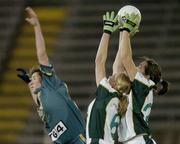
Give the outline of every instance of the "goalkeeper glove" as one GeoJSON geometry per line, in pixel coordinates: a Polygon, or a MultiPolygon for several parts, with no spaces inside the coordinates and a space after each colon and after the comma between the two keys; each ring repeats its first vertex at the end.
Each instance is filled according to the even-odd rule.
{"type": "Polygon", "coordinates": [[[118,16],[115,16],[115,12],[113,10],[110,14],[110,12],[106,12],[105,16],[104,14],[103,16],[103,20],[104,24],[103,31],[106,33],[110,34],[116,31],[119,27],[118,23],[117,25],[118,20],[118,16]]]}
{"type": "Polygon", "coordinates": [[[17,76],[24,81],[24,82],[28,84],[30,81],[31,83],[31,81],[28,74],[25,69],[19,68],[17,68],[17,72],[18,72],[17,76]]]}
{"type": "Polygon", "coordinates": [[[135,35],[135,33],[139,32],[137,24],[138,20],[137,22],[138,18],[138,15],[134,13],[130,14],[126,14],[124,15],[126,16],[122,17],[122,21],[123,25],[122,28],[123,26],[122,30],[125,30],[129,32],[131,37],[135,35]]]}

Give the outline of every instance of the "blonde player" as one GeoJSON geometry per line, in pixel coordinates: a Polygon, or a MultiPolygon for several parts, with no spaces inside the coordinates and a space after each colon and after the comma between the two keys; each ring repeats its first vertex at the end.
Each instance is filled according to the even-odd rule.
{"type": "Polygon", "coordinates": [[[160,95],[161,95],[167,92],[168,84],[166,81],[162,80],[161,73],[161,69],[159,65],[152,59],[146,58],[140,64],[138,67],[136,67],[132,58],[132,53],[130,40],[130,35],[138,30],[138,26],[136,25],[138,17],[139,16],[134,13],[130,14],[126,14],[123,21],[123,26],[121,30],[122,32],[122,38],[119,43],[119,47],[118,54],[121,59],[119,60],[123,65],[126,70],[131,81],[132,82],[131,91],[128,97],[129,103],[125,116],[121,118],[121,123],[119,129],[120,136],[119,139],[123,144],[153,144],[157,143],[151,138],[151,133],[148,124],[148,120],[150,115],[151,109],[153,102],[153,91],[160,95]]]}
{"type": "Polygon", "coordinates": [[[109,79],[106,78],[106,73],[105,66],[107,55],[108,46],[111,33],[115,31],[118,27],[117,25],[116,27],[117,18],[114,12],[109,13],[108,11],[104,17],[103,16],[104,22],[104,32],[102,36],[101,40],[96,57],[95,68],[96,82],[97,86],[96,97],[90,104],[88,108],[88,115],[87,120],[86,133],[87,143],[90,144],[114,144],[114,140],[116,137],[117,133],[117,129],[120,121],[120,117],[125,113],[127,106],[128,103],[125,94],[129,92],[130,86],[130,81],[128,77],[123,73],[117,74],[116,71],[117,70],[116,65],[116,60],[113,66],[113,71],[114,71],[113,75],[109,77],[109,79]]]}

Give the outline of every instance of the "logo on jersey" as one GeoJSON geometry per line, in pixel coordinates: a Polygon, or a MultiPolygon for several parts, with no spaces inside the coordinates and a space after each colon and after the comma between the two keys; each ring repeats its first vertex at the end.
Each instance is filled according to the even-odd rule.
{"type": "Polygon", "coordinates": [[[111,131],[111,135],[113,139],[115,139],[117,134],[117,130],[120,122],[119,116],[117,113],[113,118],[110,124],[111,131]]]}
{"type": "Polygon", "coordinates": [[[151,111],[152,105],[152,103],[149,103],[145,105],[143,109],[144,119],[148,124],[149,116],[151,111]]]}
{"type": "Polygon", "coordinates": [[[49,134],[50,138],[51,136],[52,141],[56,141],[67,129],[67,128],[62,121],[60,121],[49,134]]]}

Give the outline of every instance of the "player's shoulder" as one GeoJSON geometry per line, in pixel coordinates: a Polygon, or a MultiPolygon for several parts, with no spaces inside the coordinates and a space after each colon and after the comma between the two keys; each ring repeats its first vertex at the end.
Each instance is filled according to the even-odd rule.
{"type": "Polygon", "coordinates": [[[98,88],[104,89],[105,90],[111,93],[113,93],[117,91],[113,88],[112,87],[109,82],[109,81],[105,76],[100,82],[98,86],[98,88]]]}
{"type": "Polygon", "coordinates": [[[135,76],[135,78],[133,82],[134,84],[134,82],[137,83],[138,83],[147,87],[150,87],[156,84],[151,80],[149,80],[146,78],[145,77],[142,73],[138,72],[137,72],[135,76]]]}

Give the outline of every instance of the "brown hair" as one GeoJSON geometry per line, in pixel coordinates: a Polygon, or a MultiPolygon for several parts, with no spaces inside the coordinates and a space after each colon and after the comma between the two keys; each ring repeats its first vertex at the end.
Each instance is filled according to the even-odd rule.
{"type": "Polygon", "coordinates": [[[129,77],[123,73],[119,74],[115,77],[115,86],[116,84],[115,88],[118,92],[120,97],[119,108],[118,110],[120,115],[123,116],[125,113],[127,109],[128,104],[128,100],[126,95],[125,97],[124,94],[128,94],[130,90],[131,84],[129,77]]]}
{"type": "Polygon", "coordinates": [[[29,77],[32,77],[33,73],[38,72],[41,77],[42,74],[38,65],[36,65],[32,67],[29,71],[29,77]]]}
{"type": "Polygon", "coordinates": [[[159,64],[154,60],[147,57],[143,57],[143,58],[147,63],[147,65],[145,67],[145,75],[149,75],[151,80],[155,83],[155,87],[154,85],[153,88],[158,95],[162,95],[166,93],[168,90],[168,82],[164,80],[162,80],[161,73],[161,68],[159,64]]]}

